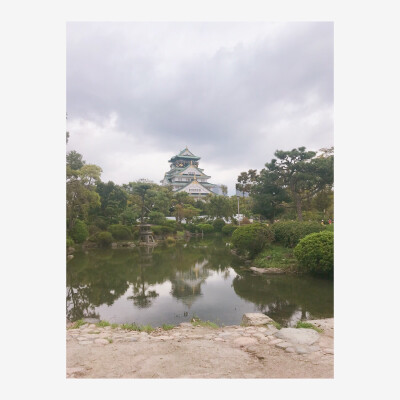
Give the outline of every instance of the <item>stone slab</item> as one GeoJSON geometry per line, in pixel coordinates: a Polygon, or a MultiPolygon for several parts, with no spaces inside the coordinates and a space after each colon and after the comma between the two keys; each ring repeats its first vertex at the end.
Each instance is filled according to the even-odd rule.
{"type": "Polygon", "coordinates": [[[312,329],[296,328],[283,328],[277,332],[276,332],[274,336],[285,341],[290,342],[294,344],[305,345],[311,345],[318,341],[320,337],[319,333],[312,329]]]}
{"type": "Polygon", "coordinates": [[[252,326],[264,325],[273,322],[271,318],[266,315],[262,313],[247,313],[243,315],[242,319],[242,323],[243,325],[252,326]]]}

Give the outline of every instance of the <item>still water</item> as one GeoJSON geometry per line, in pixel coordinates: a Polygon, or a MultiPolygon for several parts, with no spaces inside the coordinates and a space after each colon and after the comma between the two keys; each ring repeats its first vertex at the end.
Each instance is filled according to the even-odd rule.
{"type": "Polygon", "coordinates": [[[224,325],[240,324],[242,315],[247,312],[263,312],[284,326],[293,326],[298,320],[333,317],[333,281],[307,276],[281,275],[256,275],[246,269],[241,261],[230,252],[222,238],[214,238],[210,240],[192,240],[187,243],[169,247],[159,246],[154,248],[138,247],[131,249],[102,250],[98,249],[75,253],[75,257],[67,263],[67,318],[74,321],[85,317],[94,317],[114,323],[133,323],[159,326],[166,323],[175,325],[189,320],[193,315],[224,325]]]}

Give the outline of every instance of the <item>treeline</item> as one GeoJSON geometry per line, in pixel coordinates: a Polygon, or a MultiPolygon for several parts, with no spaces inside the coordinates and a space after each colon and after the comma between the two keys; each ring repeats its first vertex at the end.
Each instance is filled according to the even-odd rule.
{"type": "Polygon", "coordinates": [[[273,222],[279,218],[283,219],[312,220],[333,219],[333,204],[334,162],[333,147],[321,149],[318,153],[313,151],[306,151],[305,146],[289,151],[277,150],[274,154],[276,158],[265,164],[265,168],[258,172],[251,169],[247,172],[242,172],[239,176],[236,188],[244,194],[248,192],[250,199],[247,208],[253,216],[273,222]]]}
{"type": "Polygon", "coordinates": [[[182,229],[181,223],[184,218],[188,224],[184,226],[193,231],[205,231],[207,227],[198,227],[199,222],[205,224],[208,220],[200,216],[207,216],[212,219],[230,218],[234,226],[238,223],[233,216],[237,214],[239,204],[240,214],[247,216],[241,224],[249,222],[248,218],[273,222],[278,219],[285,220],[317,220],[333,218],[333,148],[323,150],[318,154],[302,147],[289,151],[278,151],[274,153],[277,158],[265,164],[265,168],[258,173],[255,169],[239,174],[237,187],[242,193],[243,197],[210,195],[203,200],[196,200],[185,192],[173,192],[170,187],[162,186],[146,180],[140,180],[119,185],[111,181],[105,182],[101,180],[102,168],[96,165],[86,163],[81,154],[71,150],[66,157],[66,182],[67,240],[81,243],[91,236],[97,235],[107,241],[111,239],[104,232],[112,233],[113,239],[126,238],[133,234],[132,227],[141,221],[164,227],[157,230],[175,232],[182,229]],[[165,218],[175,216],[175,222],[165,218]]]}
{"type": "MultiPolygon", "coordinates": [[[[170,187],[159,185],[146,180],[140,180],[122,185],[118,185],[111,181],[105,182],[101,180],[102,169],[98,166],[91,164],[87,164],[82,155],[73,150],[66,155],[66,172],[67,238],[70,244],[74,242],[81,243],[89,237],[107,231],[113,235],[114,239],[129,238],[128,231],[120,226],[131,227],[142,221],[160,226],[164,226],[166,231],[176,231],[176,225],[180,225],[183,219],[190,223],[198,216],[207,215],[213,218],[228,218],[235,214],[237,203],[236,197],[216,196],[211,195],[203,201],[192,198],[185,192],[174,193],[170,187]],[[175,221],[168,221],[165,217],[175,217],[175,221]]],[[[98,238],[108,240],[104,234],[98,238]]]]}

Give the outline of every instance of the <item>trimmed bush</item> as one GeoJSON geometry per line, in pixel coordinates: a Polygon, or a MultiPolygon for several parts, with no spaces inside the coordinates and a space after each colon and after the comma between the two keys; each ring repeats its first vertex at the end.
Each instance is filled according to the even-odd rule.
{"type": "Polygon", "coordinates": [[[195,233],[200,231],[198,225],[192,224],[193,223],[188,223],[185,225],[185,229],[192,233],[195,233]]]}
{"type": "Polygon", "coordinates": [[[223,227],[226,225],[224,220],[222,219],[215,219],[212,224],[215,231],[217,232],[221,232],[223,227]]]}
{"type": "Polygon", "coordinates": [[[227,225],[223,226],[222,230],[221,230],[223,234],[230,235],[239,227],[237,225],[229,224],[231,225],[225,224],[227,225]]]}
{"type": "Polygon", "coordinates": [[[333,274],[334,262],[334,236],[333,232],[325,231],[324,232],[314,233],[308,235],[302,239],[300,241],[294,250],[294,254],[299,263],[299,269],[308,272],[323,274],[333,274]]]}
{"type": "Polygon", "coordinates": [[[127,226],[118,224],[113,224],[115,225],[109,225],[108,230],[116,240],[128,240],[132,237],[130,229],[127,226]]]}
{"type": "Polygon", "coordinates": [[[317,222],[311,222],[289,221],[282,221],[282,222],[273,223],[272,228],[275,235],[275,241],[287,247],[294,248],[301,239],[311,233],[316,233],[325,230],[324,226],[317,222]]]}
{"type": "Polygon", "coordinates": [[[204,234],[213,232],[214,230],[213,226],[210,224],[202,223],[197,225],[198,231],[199,232],[203,231],[204,234]]]}
{"type": "Polygon", "coordinates": [[[153,225],[151,228],[151,229],[155,235],[163,235],[170,234],[175,232],[174,228],[171,226],[167,226],[153,225]]]}
{"type": "Polygon", "coordinates": [[[274,240],[274,236],[272,230],[268,226],[256,223],[244,226],[238,227],[234,231],[232,235],[232,242],[234,247],[238,250],[239,254],[248,254],[252,258],[261,251],[268,242],[272,242],[274,240]]]}
{"type": "Polygon", "coordinates": [[[161,225],[165,223],[166,221],[165,215],[163,213],[156,211],[151,211],[148,216],[149,216],[149,222],[150,224],[161,225]]]}
{"type": "Polygon", "coordinates": [[[99,247],[110,247],[112,242],[113,242],[113,237],[111,233],[109,232],[103,231],[105,232],[100,232],[95,235],[94,238],[95,242],[97,243],[99,247]]]}
{"type": "Polygon", "coordinates": [[[78,220],[77,220],[71,232],[71,236],[73,240],[77,243],[81,243],[84,242],[89,235],[89,232],[87,227],[84,221],[78,220]]]}

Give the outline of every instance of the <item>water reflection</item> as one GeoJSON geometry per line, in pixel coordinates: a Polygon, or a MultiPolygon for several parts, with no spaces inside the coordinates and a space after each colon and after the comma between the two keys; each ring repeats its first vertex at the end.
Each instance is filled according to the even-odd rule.
{"type": "Polygon", "coordinates": [[[67,319],[74,320],[86,317],[94,317],[122,323],[135,321],[157,325],[164,323],[178,323],[185,317],[195,313],[203,319],[218,320],[225,324],[239,323],[243,312],[264,312],[282,324],[289,325],[299,319],[326,317],[333,316],[333,286],[331,281],[306,277],[286,276],[256,276],[241,267],[241,262],[230,253],[222,240],[198,240],[171,247],[144,247],[131,249],[103,250],[92,250],[88,252],[78,252],[67,265],[67,319]]]}

